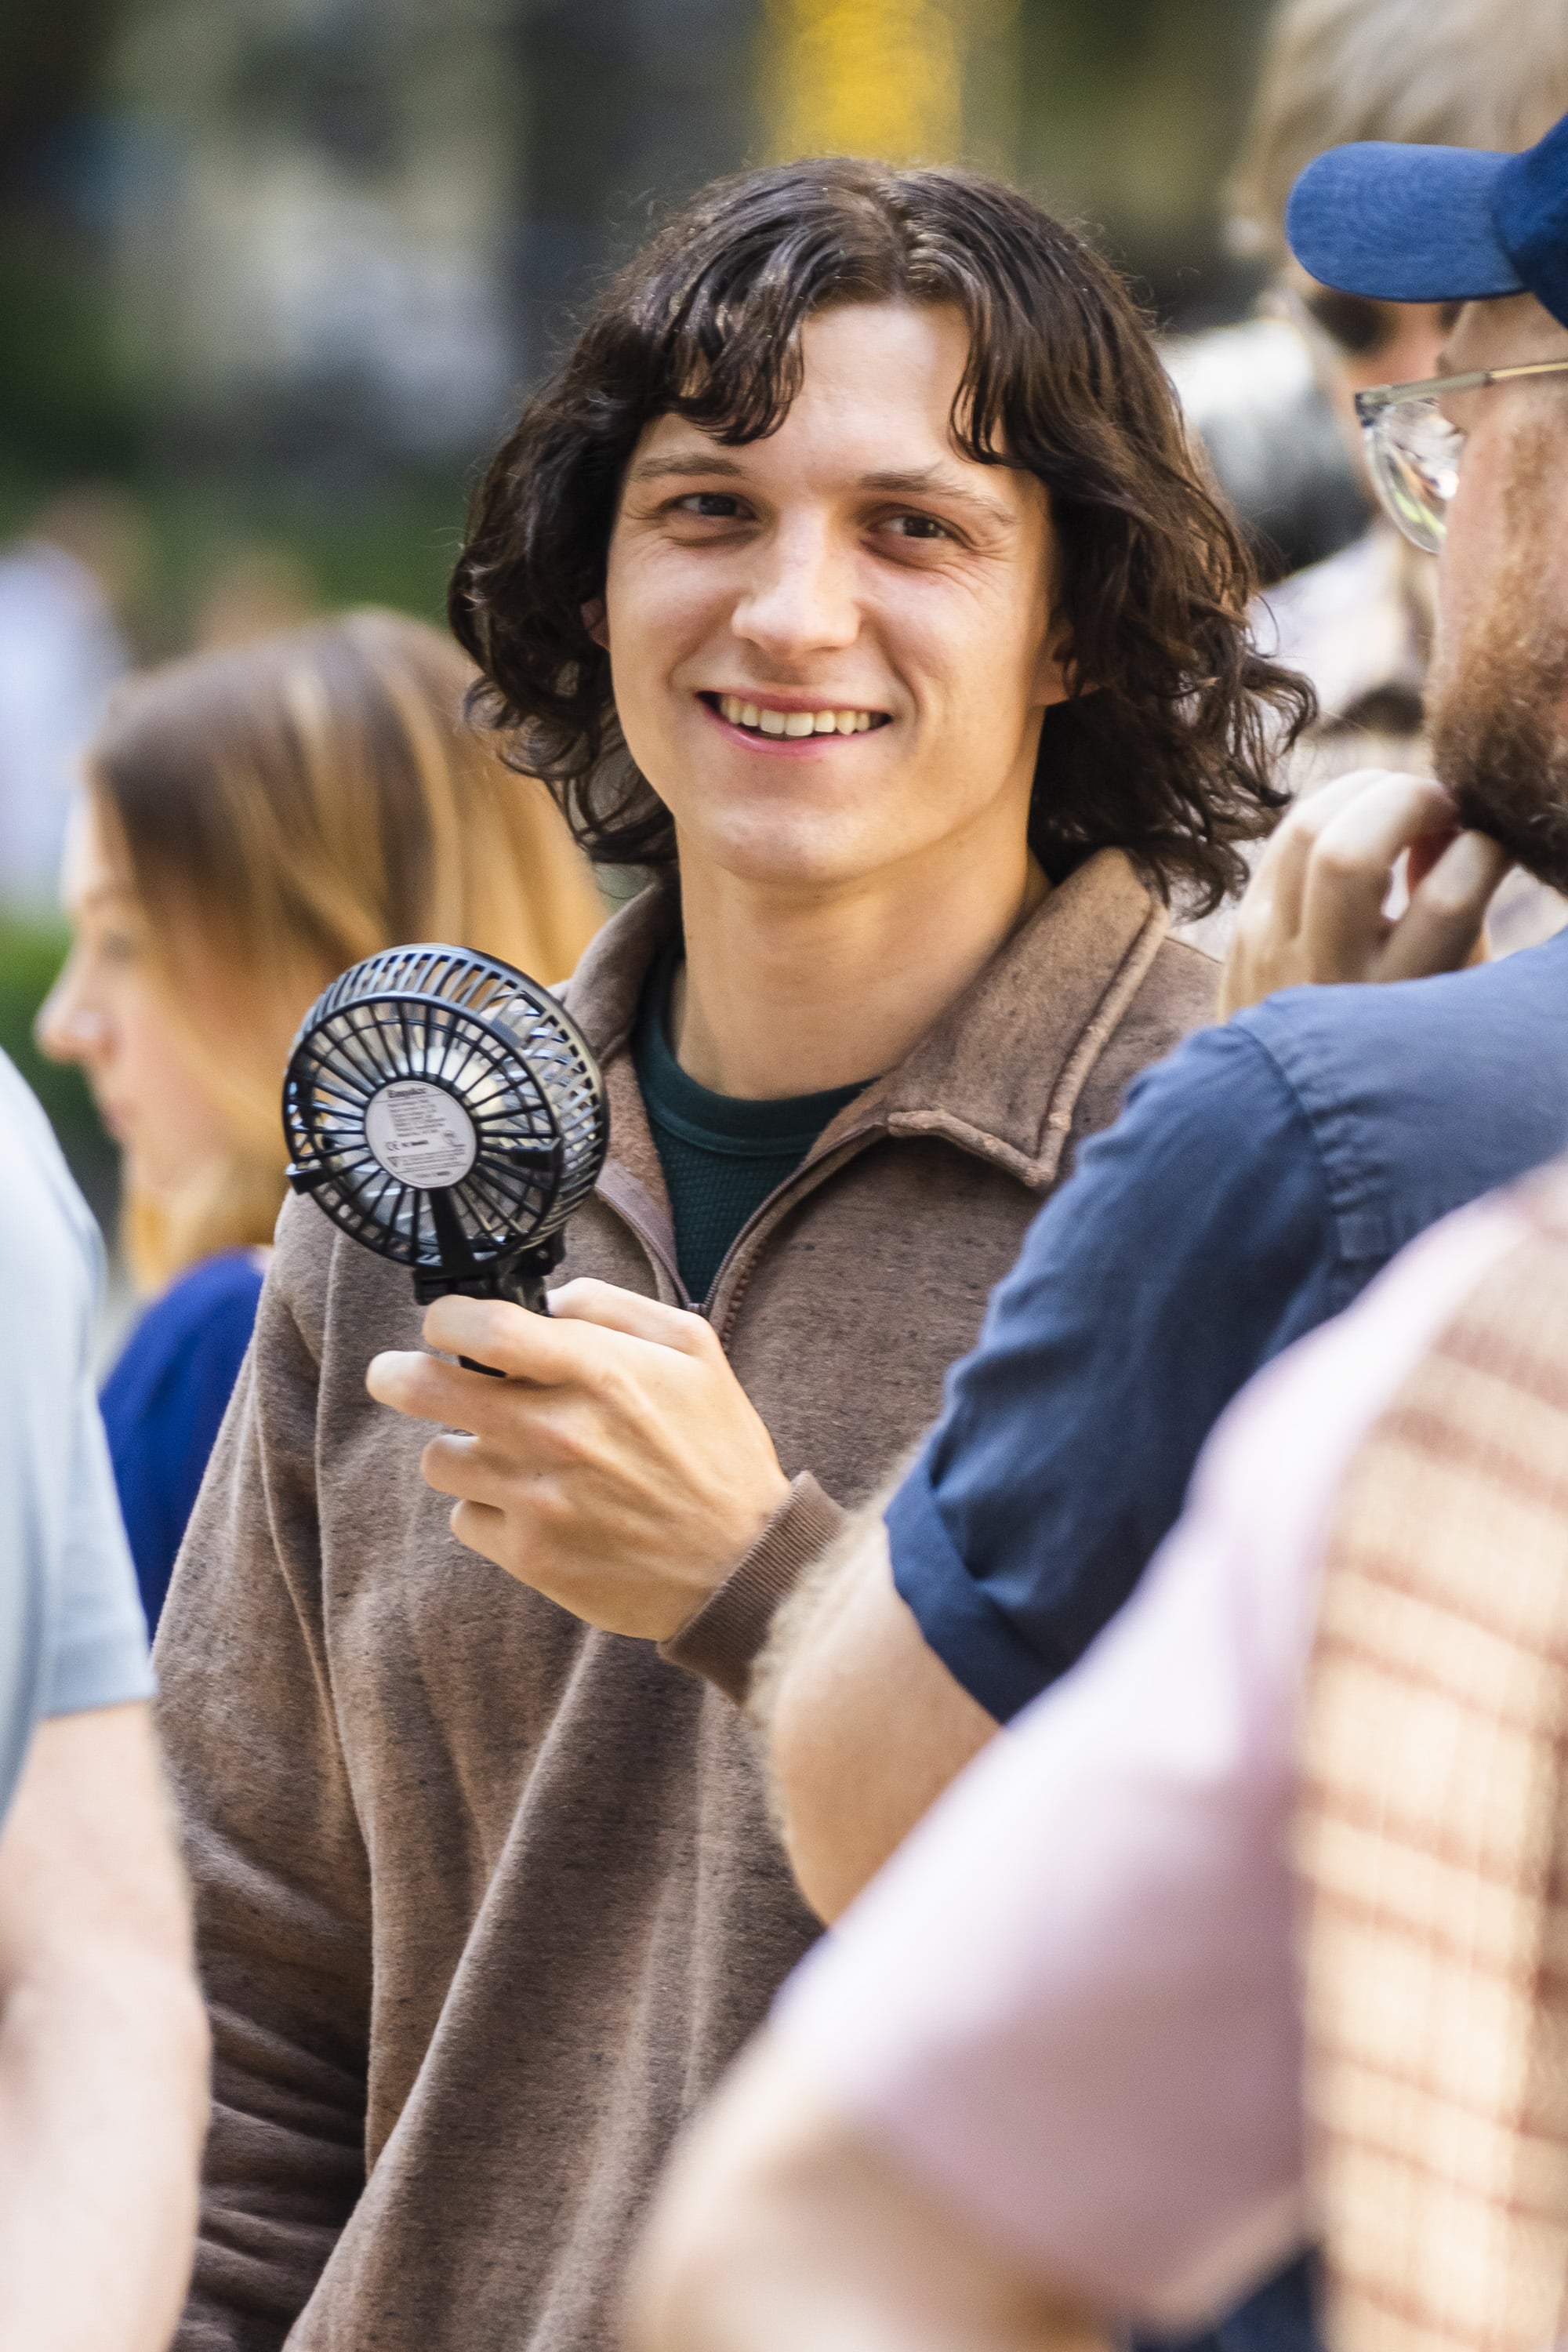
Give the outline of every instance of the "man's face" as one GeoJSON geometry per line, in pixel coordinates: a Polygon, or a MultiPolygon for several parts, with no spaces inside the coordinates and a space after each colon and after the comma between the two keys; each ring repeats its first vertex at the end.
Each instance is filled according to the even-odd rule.
{"type": "MultiPolygon", "coordinates": [[[[1568,376],[1509,383],[1456,395],[1443,405],[1468,438],[1438,570],[1438,629],[1429,697],[1436,772],[1457,794],[1466,822],[1490,835],[1541,879],[1568,889],[1568,376]]],[[[1529,296],[1467,306],[1443,355],[1446,373],[1568,356],[1568,331],[1529,296]]]]}
{"type": "Polygon", "coordinates": [[[1009,826],[1022,844],[1043,709],[1066,691],[1051,646],[1055,544],[1045,491],[1033,476],[966,459],[952,445],[949,420],[968,355],[967,328],[956,311],[888,304],[833,309],[805,328],[803,387],[778,431],[747,446],[725,448],[691,423],[666,415],[647,428],[629,463],[609,552],[604,624],[618,714],[633,758],[676,819],[683,864],[697,856],[752,882],[813,889],[858,880],[926,852],[952,853],[1009,826]]]}

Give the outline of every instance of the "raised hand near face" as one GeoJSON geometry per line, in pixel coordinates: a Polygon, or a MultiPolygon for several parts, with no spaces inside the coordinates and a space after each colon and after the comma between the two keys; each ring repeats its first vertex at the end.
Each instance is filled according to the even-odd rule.
{"type": "Polygon", "coordinates": [[[1416,978],[1458,969],[1481,950],[1486,907],[1509,868],[1509,857],[1497,844],[1478,833],[1458,831],[1454,800],[1433,780],[1367,769],[1343,777],[1297,803],[1273,835],[1240,907],[1221,985],[1221,1019],[1285,988],[1306,983],[1367,982],[1416,978]],[[1384,912],[1399,859],[1408,854],[1409,904],[1396,918],[1384,912]]]}
{"type": "Polygon", "coordinates": [[[430,1347],[497,1368],[500,1381],[422,1352],[384,1352],[372,1361],[365,1382],[373,1398],[409,1416],[444,1425],[422,1456],[426,1482],[457,1499],[449,1525],[458,1540],[586,1622],[609,1631],[658,1641],[676,1633],[760,1535],[790,1492],[772,1442],[707,1320],[596,1280],[576,1280],[552,1294],[549,1318],[505,1303],[447,1297],[428,1308],[423,1328],[430,1347]]]}

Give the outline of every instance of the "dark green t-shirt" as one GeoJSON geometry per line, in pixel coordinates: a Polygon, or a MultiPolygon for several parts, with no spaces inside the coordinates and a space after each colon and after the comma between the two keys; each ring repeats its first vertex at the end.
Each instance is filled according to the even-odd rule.
{"type": "Polygon", "coordinates": [[[700,1086],[679,1066],[668,1038],[668,1007],[679,960],[668,956],[654,969],[645,988],[633,1049],[638,1082],[669,1193],[680,1276],[692,1299],[704,1300],[730,1244],[763,1202],[795,1171],[831,1119],[863,1089],[860,1084],[791,1098],[751,1100],[723,1096],[700,1086]]]}

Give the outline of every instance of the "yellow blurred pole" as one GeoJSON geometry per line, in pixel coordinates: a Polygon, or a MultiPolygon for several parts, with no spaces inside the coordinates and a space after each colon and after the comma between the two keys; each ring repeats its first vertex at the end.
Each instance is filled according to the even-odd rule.
{"type": "Polygon", "coordinates": [[[995,1],[975,0],[768,0],[766,58],[763,94],[770,149],[775,160],[826,153],[864,154],[896,163],[952,161],[963,150],[964,65],[978,17],[997,15],[995,1]]]}

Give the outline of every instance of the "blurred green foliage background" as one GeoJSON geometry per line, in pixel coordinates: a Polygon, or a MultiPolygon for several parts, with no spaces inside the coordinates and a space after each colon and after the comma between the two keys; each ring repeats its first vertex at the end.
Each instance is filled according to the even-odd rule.
{"type": "MultiPolygon", "coordinates": [[[[289,449],[273,432],[213,436],[139,311],[160,257],[129,268],[122,222],[198,125],[241,153],[268,122],[304,147],[313,139],[373,192],[420,107],[426,36],[506,60],[506,104],[474,123],[474,139],[501,147],[493,176],[510,216],[499,239],[517,377],[533,373],[595,268],[639,234],[659,202],[708,174],[775,151],[781,113],[797,147],[867,143],[900,126],[1006,171],[1100,236],[1164,315],[1186,321],[1238,313],[1251,288],[1221,247],[1218,196],[1245,109],[1264,9],[1260,0],[198,0],[230,33],[218,46],[181,0],[10,0],[0,29],[0,538],[18,529],[49,489],[89,477],[134,487],[149,518],[150,557],[129,617],[141,649],[157,654],[183,643],[205,581],[235,546],[287,550],[308,593],[325,605],[372,598],[436,614],[482,434],[442,449],[374,446],[289,449]],[[959,93],[936,120],[900,100],[899,21],[908,71],[935,31],[960,62],[959,93]],[[820,71],[825,41],[840,66],[837,84],[820,71]]],[[[353,440],[351,401],[331,420],[343,444],[353,440]]]]}

